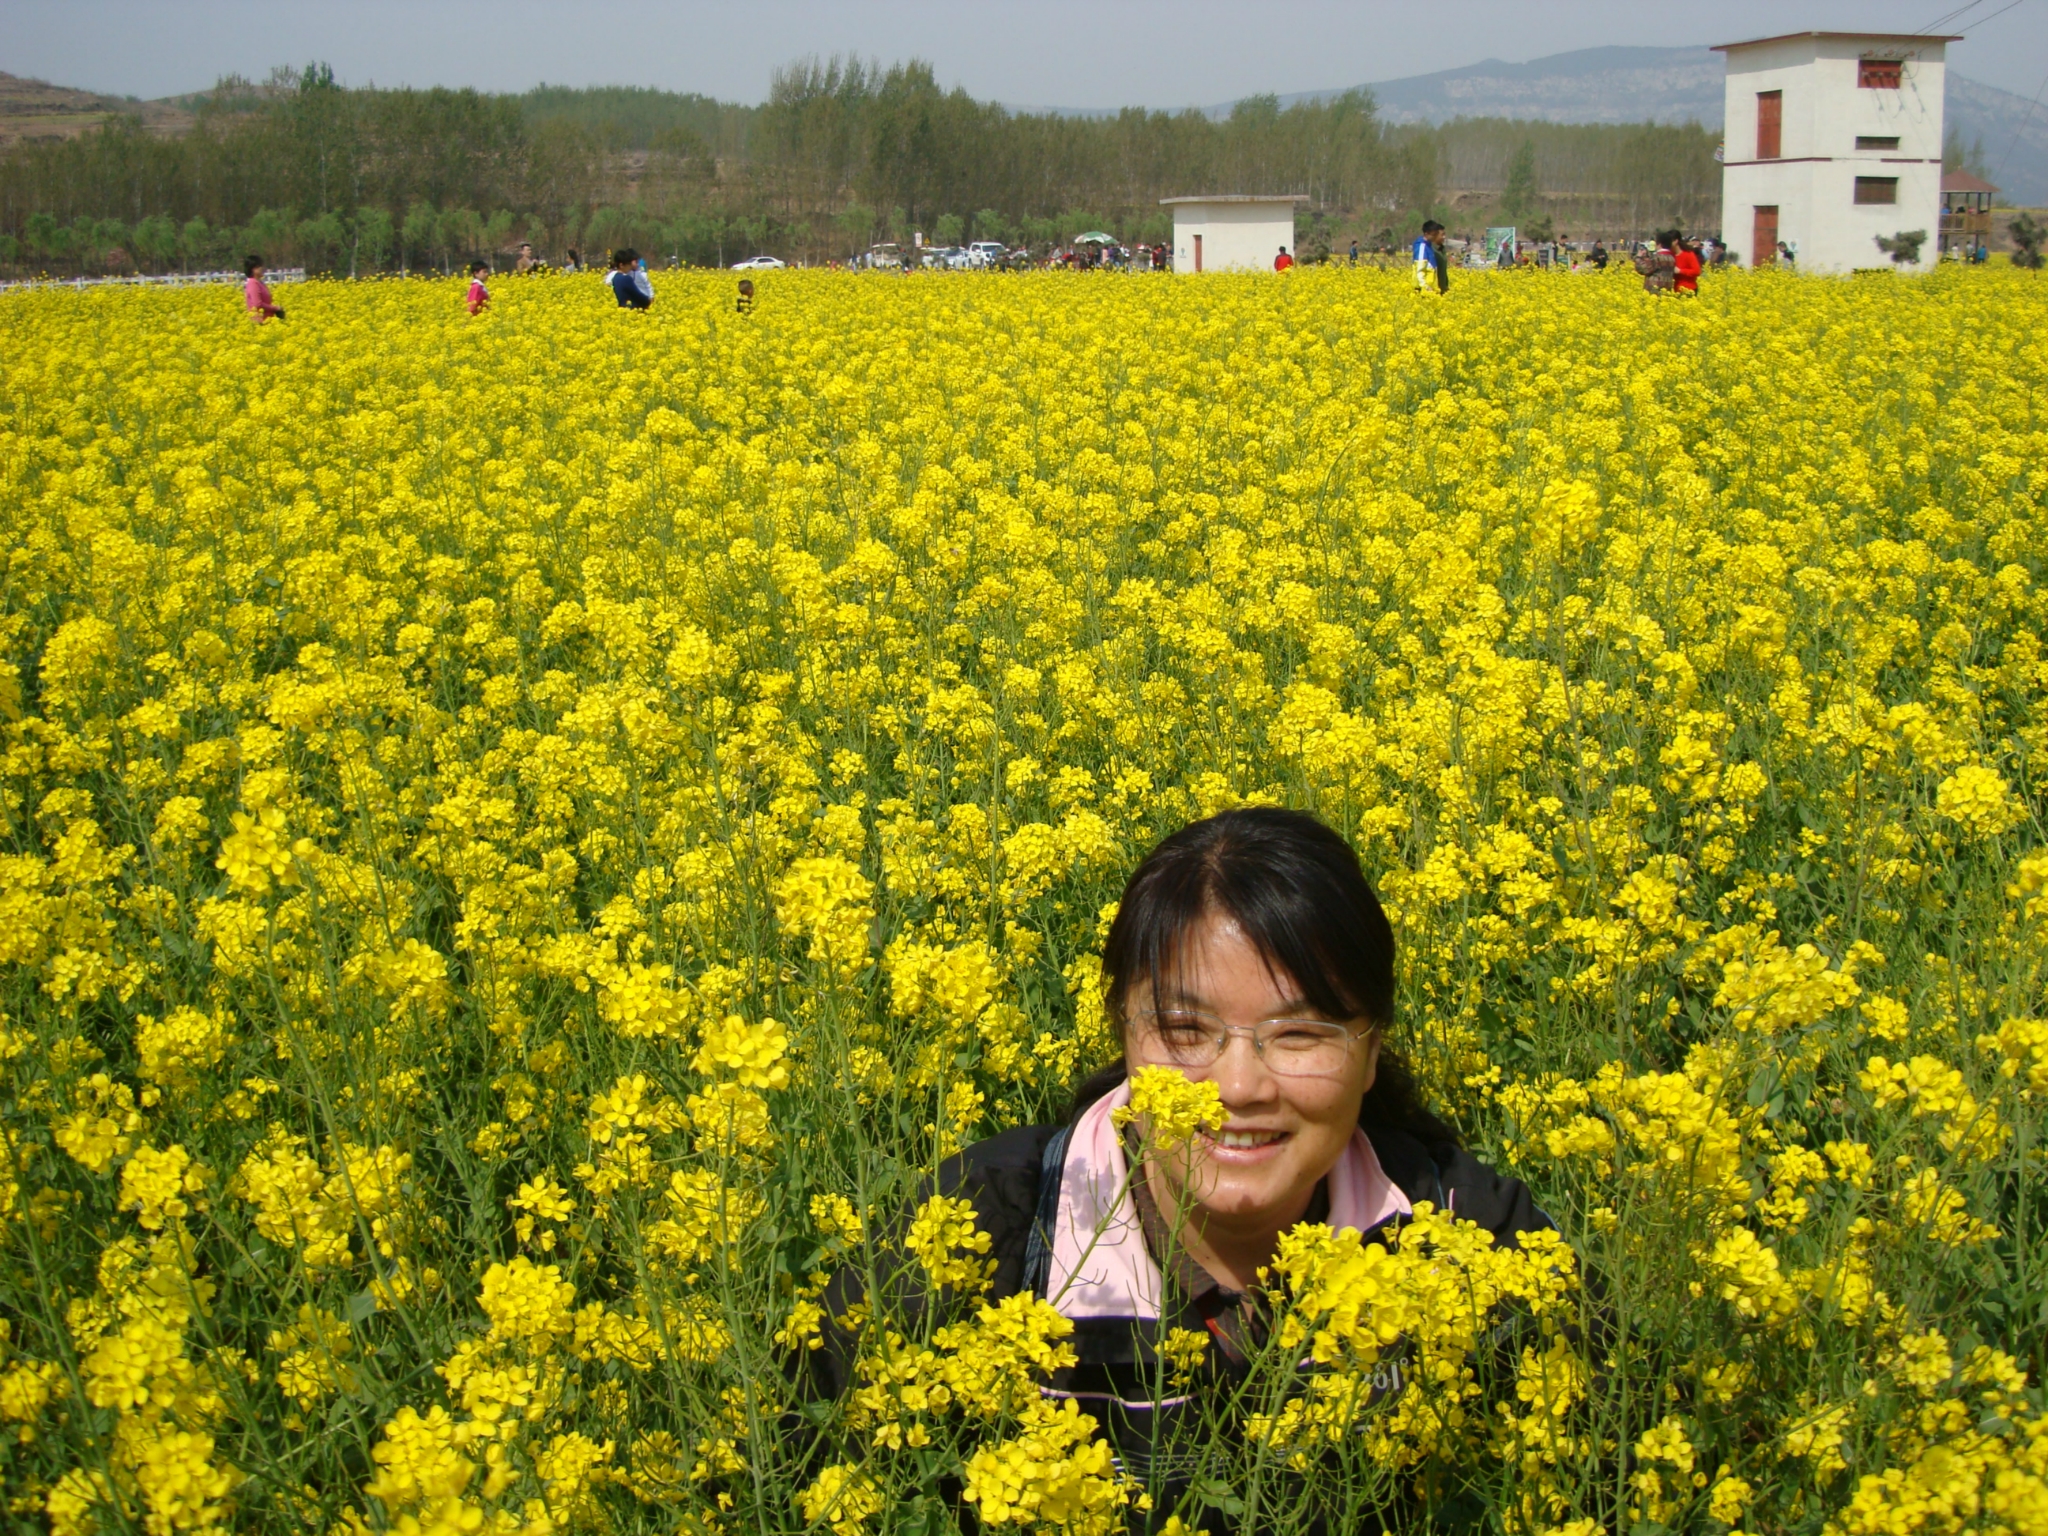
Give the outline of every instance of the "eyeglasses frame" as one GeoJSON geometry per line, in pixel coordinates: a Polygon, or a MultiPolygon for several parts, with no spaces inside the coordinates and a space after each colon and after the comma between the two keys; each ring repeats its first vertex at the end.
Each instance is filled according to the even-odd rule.
{"type": "Polygon", "coordinates": [[[1370,1027],[1361,1032],[1353,1029],[1350,1024],[1325,1019],[1290,1016],[1261,1019],[1250,1025],[1229,1024],[1207,1010],[1185,1008],[1168,1010],[1150,1009],[1125,1019],[1127,1041],[1136,1041],[1140,1020],[1157,1019],[1163,1012],[1199,1019],[1212,1026],[1208,1036],[1215,1045],[1214,1056],[1195,1068],[1175,1061],[1143,1061],[1143,1065],[1162,1066],[1184,1071],[1210,1071],[1227,1053],[1231,1036],[1243,1036],[1249,1040],[1259,1063],[1276,1076],[1298,1080],[1325,1081],[1342,1076],[1348,1068],[1355,1048],[1371,1039],[1375,1031],[1370,1027]],[[1290,1073],[1273,1066],[1266,1055],[1266,1042],[1260,1038],[1260,1031],[1276,1025],[1306,1025],[1338,1031],[1344,1043],[1345,1064],[1334,1072],[1290,1073]]]}

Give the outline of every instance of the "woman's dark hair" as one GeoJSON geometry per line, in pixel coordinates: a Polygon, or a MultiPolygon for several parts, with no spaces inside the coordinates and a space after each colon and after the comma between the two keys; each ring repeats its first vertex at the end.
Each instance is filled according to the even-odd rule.
{"type": "MultiPolygon", "coordinates": [[[[1211,913],[1230,916],[1273,970],[1289,978],[1305,1001],[1330,1020],[1365,1019],[1382,1038],[1375,1081],[1360,1106],[1361,1127],[1405,1131],[1432,1147],[1456,1147],[1457,1135],[1422,1103],[1411,1069],[1384,1040],[1395,1016],[1394,939],[1390,925],[1350,846],[1320,820],[1300,812],[1266,806],[1229,810],[1184,827],[1154,848],[1129,879],[1103,951],[1104,1003],[1122,1035],[1125,1002],[1134,987],[1170,976],[1181,963],[1188,934],[1211,913]]],[[[1121,1059],[1077,1086],[1074,1115],[1120,1083],[1128,1070],[1121,1059]]]]}
{"type": "Polygon", "coordinates": [[[268,265],[260,254],[252,254],[245,256],[244,267],[245,276],[252,276],[257,269],[268,265]]]}

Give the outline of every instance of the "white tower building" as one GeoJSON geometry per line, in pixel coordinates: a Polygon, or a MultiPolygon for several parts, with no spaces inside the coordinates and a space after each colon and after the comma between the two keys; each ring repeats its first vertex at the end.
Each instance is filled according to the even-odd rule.
{"type": "Polygon", "coordinates": [[[1801,270],[1832,272],[1891,265],[1875,238],[1922,229],[1927,237],[1914,271],[1933,269],[1940,231],[1945,44],[1955,37],[1815,31],[1716,46],[1726,57],[1725,136],[1722,208],[1725,238],[1754,265],[1770,264],[1781,241],[1791,249],[1801,270]]]}

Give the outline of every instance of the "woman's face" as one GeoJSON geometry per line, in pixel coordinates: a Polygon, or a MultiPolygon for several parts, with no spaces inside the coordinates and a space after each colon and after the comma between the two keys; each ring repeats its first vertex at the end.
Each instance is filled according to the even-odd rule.
{"type": "MultiPolygon", "coordinates": [[[[1175,1198],[1159,1202],[1164,1209],[1190,1198],[1200,1206],[1205,1230],[1274,1234],[1299,1220],[1318,1182],[1329,1172],[1356,1128],[1362,1099],[1375,1078],[1378,1034],[1350,1020],[1356,1035],[1341,1076],[1308,1078],[1276,1075],[1266,1067],[1246,1034],[1232,1034],[1223,1055],[1208,1068],[1185,1070],[1188,1077],[1215,1082],[1229,1118],[1220,1132],[1199,1134],[1189,1150],[1156,1158],[1153,1165],[1175,1198]]],[[[1292,978],[1270,968],[1233,918],[1210,913],[1189,933],[1173,986],[1156,998],[1150,984],[1135,990],[1126,1011],[1131,1020],[1157,1005],[1199,1009],[1227,1025],[1249,1027],[1267,1019],[1315,1017],[1292,978]]],[[[1148,1063],[1140,1029],[1132,1028],[1127,1056],[1133,1069],[1148,1063]]]]}

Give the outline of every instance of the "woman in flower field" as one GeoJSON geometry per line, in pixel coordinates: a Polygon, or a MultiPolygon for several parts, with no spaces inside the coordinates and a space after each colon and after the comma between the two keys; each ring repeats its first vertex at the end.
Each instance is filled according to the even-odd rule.
{"type": "MultiPolygon", "coordinates": [[[[1313,816],[1273,807],[1232,809],[1186,826],[1160,843],[1129,879],[1101,957],[1104,1000],[1123,1048],[1119,1059],[1082,1081],[1064,1124],[1021,1126],[971,1146],[940,1170],[938,1209],[972,1210],[985,1240],[985,1299],[1035,1298],[1073,1326],[1072,1358],[1051,1374],[1045,1395],[1109,1418],[1126,1468],[1170,1464],[1162,1449],[1210,1419],[1218,1400],[1274,1360],[1274,1301],[1289,1266],[1283,1235],[1299,1227],[1381,1246],[1419,1214],[1447,1213],[1502,1251],[1521,1248],[1525,1234],[1556,1235],[1520,1180],[1504,1177],[1460,1147],[1455,1133],[1423,1104],[1405,1060],[1385,1042],[1394,1017],[1395,951],[1393,932],[1349,845],[1313,816]]],[[[840,1331],[819,1373],[830,1386],[845,1384],[861,1344],[840,1331]]],[[[1391,1357],[1375,1378],[1378,1391],[1401,1388],[1401,1365],[1391,1357]]],[[[843,1314],[858,1284],[842,1284],[832,1303],[843,1314]]],[[[1166,1503],[1185,1489],[1165,1478],[1166,1503]]]]}
{"type": "Polygon", "coordinates": [[[285,319],[285,311],[274,303],[272,292],[265,281],[266,264],[260,255],[252,254],[245,259],[245,308],[252,320],[261,325],[271,317],[285,319]]]}

